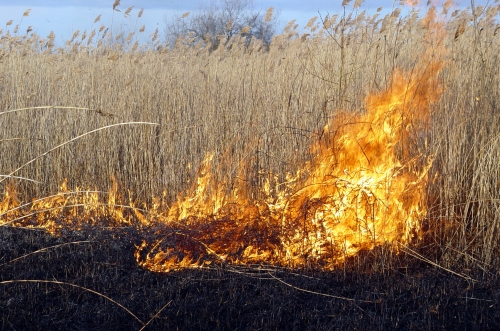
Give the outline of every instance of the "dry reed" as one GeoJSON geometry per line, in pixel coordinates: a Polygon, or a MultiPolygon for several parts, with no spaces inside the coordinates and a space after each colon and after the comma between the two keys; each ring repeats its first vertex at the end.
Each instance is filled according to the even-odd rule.
{"type": "MultiPolygon", "coordinates": [[[[281,179],[310,157],[309,143],[320,136],[324,125],[338,110],[363,111],[364,96],[390,84],[391,72],[396,68],[411,69],[426,48],[431,47],[423,37],[426,28],[415,10],[403,16],[399,8],[383,17],[361,13],[347,7],[342,15],[310,20],[302,32],[292,21],[282,34],[275,36],[268,49],[259,41],[237,36],[214,49],[208,45],[191,46],[188,35],[173,45],[163,45],[155,32],[148,46],[139,46],[132,33],[125,39],[122,33],[114,35],[92,31],[87,39],[77,31],[64,47],[55,47],[53,32],[46,39],[33,34],[21,36],[10,30],[14,21],[8,21],[0,37],[0,110],[1,143],[0,174],[8,174],[30,160],[30,164],[14,174],[29,181],[15,181],[21,200],[53,194],[66,177],[70,187],[87,187],[98,190],[109,190],[111,176],[115,176],[121,187],[129,190],[133,200],[145,202],[166,190],[166,200],[173,201],[180,192],[188,187],[206,153],[214,151],[218,180],[230,182],[241,175],[256,186],[268,176],[279,174],[281,179]],[[119,127],[114,130],[105,130],[64,145],[43,157],[38,157],[69,140],[90,131],[123,122],[155,122],[160,126],[119,127]],[[26,112],[6,112],[13,109],[48,106],[52,107],[26,112]],[[60,111],[59,106],[86,108],[80,111],[60,111]]],[[[449,53],[441,78],[446,90],[434,112],[432,122],[414,148],[435,158],[429,188],[429,215],[426,221],[428,258],[446,268],[459,269],[477,266],[486,269],[500,265],[500,258],[495,252],[500,242],[500,120],[498,116],[500,91],[500,43],[498,33],[498,4],[480,10],[462,10],[446,16],[445,27],[448,34],[444,41],[449,53]]],[[[116,0],[113,9],[120,5],[116,0]]]]}

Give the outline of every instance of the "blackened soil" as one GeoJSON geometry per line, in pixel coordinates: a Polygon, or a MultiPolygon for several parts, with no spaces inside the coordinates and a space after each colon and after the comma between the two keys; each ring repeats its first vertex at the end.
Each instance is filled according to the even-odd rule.
{"type": "Polygon", "coordinates": [[[43,231],[0,226],[0,330],[139,330],[145,326],[144,330],[490,330],[500,329],[500,278],[495,276],[479,276],[472,281],[409,257],[398,257],[398,263],[385,268],[383,258],[358,258],[332,272],[294,271],[276,268],[216,266],[209,270],[186,270],[168,273],[155,273],[139,268],[133,256],[135,248],[147,235],[147,231],[130,228],[117,228],[111,229],[92,227],[78,231],[66,231],[55,237],[43,231]]]}

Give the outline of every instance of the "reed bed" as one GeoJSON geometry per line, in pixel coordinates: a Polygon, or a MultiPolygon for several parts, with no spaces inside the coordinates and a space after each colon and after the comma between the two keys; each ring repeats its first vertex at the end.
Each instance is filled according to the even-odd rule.
{"type": "MultiPolygon", "coordinates": [[[[386,15],[370,15],[355,5],[336,15],[313,19],[303,28],[291,22],[268,46],[240,35],[225,41],[217,49],[201,43],[192,46],[188,36],[172,45],[164,45],[155,33],[145,45],[138,45],[134,39],[108,35],[101,29],[85,36],[77,34],[62,47],[55,46],[53,33],[45,38],[29,33],[21,34],[9,25],[0,33],[0,110],[1,143],[0,174],[8,174],[32,159],[37,159],[12,175],[33,180],[9,179],[1,183],[14,182],[21,202],[55,193],[66,178],[69,186],[108,191],[112,184],[110,177],[115,177],[125,196],[138,205],[149,203],[154,196],[162,196],[166,203],[172,203],[179,193],[190,187],[206,154],[213,153],[217,180],[230,183],[240,178],[257,188],[267,177],[282,180],[311,158],[310,142],[320,138],[325,124],[339,111],[364,112],[364,96],[388,87],[393,69],[412,70],[425,49],[439,47],[424,38],[427,29],[422,12],[413,11],[403,15],[400,7],[386,15]],[[43,157],[38,156],[74,137],[99,128],[125,122],[147,122],[159,125],[115,126],[66,144],[43,157]]],[[[426,258],[445,269],[465,271],[478,268],[489,276],[500,263],[500,257],[494,253],[500,243],[499,137],[500,55],[499,5],[454,11],[438,8],[447,34],[442,37],[447,53],[435,55],[444,57],[445,67],[440,76],[444,91],[425,130],[411,147],[426,155],[435,155],[428,190],[429,215],[424,222],[425,235],[421,246],[426,258]]]]}
{"type": "MultiPolygon", "coordinates": [[[[367,14],[357,1],[346,9],[338,14],[313,18],[302,28],[292,22],[268,45],[239,35],[218,44],[193,43],[189,35],[168,46],[154,33],[144,45],[138,42],[142,27],[128,35],[101,27],[88,33],[77,32],[63,46],[56,45],[54,33],[46,37],[20,32],[13,21],[0,30],[0,178],[5,201],[24,203],[44,215],[44,198],[52,196],[78,205],[89,200],[88,218],[101,218],[101,227],[88,223],[60,228],[56,236],[47,231],[0,220],[0,324],[2,329],[213,329],[318,329],[373,330],[499,329],[499,291],[500,199],[500,60],[499,1],[488,6],[451,11],[449,0],[443,8],[428,7],[419,11],[396,6],[389,14],[367,14]],[[432,159],[426,191],[427,214],[422,221],[422,236],[396,249],[390,243],[359,252],[329,271],[307,268],[293,269],[267,265],[235,265],[218,261],[202,270],[186,269],[166,274],[143,269],[134,253],[147,240],[165,237],[169,230],[156,224],[141,227],[114,223],[113,216],[121,213],[119,204],[125,204],[129,213],[139,207],[144,216],[159,203],[171,207],[183,191],[192,188],[207,155],[214,154],[212,183],[246,183],[248,198],[260,199],[262,183],[282,185],[303,166],[315,162],[314,142],[325,138],[325,125],[336,115],[366,112],[365,96],[390,88],[394,70],[416,73],[427,60],[445,63],[438,76],[444,92],[427,121],[422,121],[417,135],[396,146],[398,155],[417,155],[423,160],[432,159]],[[72,199],[71,191],[109,192],[108,207],[98,205],[89,192],[86,200],[72,199]],[[104,207],[109,216],[98,214],[104,207]],[[429,23],[443,26],[435,30],[429,23]]],[[[67,222],[62,214],[52,222],[67,222]]],[[[125,15],[135,15],[130,7],[125,15]]]]}

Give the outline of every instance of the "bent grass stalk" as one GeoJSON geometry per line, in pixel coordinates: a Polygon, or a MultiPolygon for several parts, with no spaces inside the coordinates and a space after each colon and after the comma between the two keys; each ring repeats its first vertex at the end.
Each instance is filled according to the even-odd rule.
{"type": "MultiPolygon", "coordinates": [[[[364,112],[363,95],[383,89],[393,67],[411,69],[428,44],[423,38],[426,28],[416,11],[405,16],[398,12],[362,16],[354,8],[337,16],[308,24],[308,35],[302,34],[292,21],[283,34],[277,35],[266,52],[258,41],[229,43],[231,47],[213,52],[201,45],[189,47],[182,43],[165,47],[152,40],[155,47],[132,50],[131,44],[124,48],[102,39],[85,47],[77,37],[57,52],[47,43],[42,47],[39,38],[5,35],[0,43],[12,52],[0,54],[0,109],[17,109],[0,113],[5,137],[30,137],[30,133],[44,140],[22,143],[6,151],[0,161],[2,173],[11,172],[28,181],[37,179],[47,185],[33,185],[22,192],[24,200],[52,193],[71,168],[70,181],[80,181],[89,187],[97,182],[101,187],[115,170],[121,183],[140,199],[161,194],[167,186],[167,202],[175,201],[178,193],[190,186],[196,169],[207,152],[216,151],[214,168],[220,181],[230,182],[239,164],[250,163],[246,176],[260,183],[278,174],[282,184],[287,173],[293,173],[298,162],[311,159],[310,142],[320,136],[287,135],[287,127],[321,133],[324,125],[338,110],[332,105],[341,105],[349,112],[364,112]],[[99,109],[121,109],[114,116],[133,121],[138,118],[156,125],[153,134],[135,139],[124,134],[103,134],[86,144],[85,140],[75,144],[76,152],[70,157],[56,153],[45,159],[43,167],[17,166],[47,150],[46,144],[60,137],[72,137],[76,129],[85,131],[107,125],[108,113],[100,113],[99,109]],[[80,117],[69,118],[66,113],[46,115],[43,111],[36,111],[32,123],[23,110],[61,108],[29,106],[63,103],[89,106],[66,108],[91,111],[103,115],[89,120],[84,111],[80,117]],[[81,156],[95,146],[100,149],[91,160],[81,156]],[[257,134],[259,138],[257,145],[249,144],[257,134]],[[62,133],[55,133],[53,128],[60,128],[62,133]],[[46,125],[37,132],[40,122],[46,125]]],[[[498,4],[473,12],[469,9],[459,10],[445,19],[445,29],[452,32],[443,42],[453,53],[440,77],[447,88],[435,110],[431,124],[409,147],[436,156],[430,175],[432,182],[429,186],[429,230],[426,237],[440,252],[440,264],[451,270],[477,265],[492,266],[500,264],[500,259],[494,252],[499,243],[498,182],[499,145],[494,137],[500,126],[498,115],[499,81],[498,4]]]]}
{"type": "Polygon", "coordinates": [[[69,245],[73,245],[85,243],[91,243],[96,241],[91,241],[85,240],[87,241],[78,241],[60,244],[48,247],[45,247],[41,249],[28,253],[4,263],[0,264],[0,267],[28,257],[29,256],[47,251],[51,249],[54,249],[60,247],[69,245]]]}
{"type": "Polygon", "coordinates": [[[53,284],[67,286],[79,289],[88,292],[92,293],[101,297],[111,302],[127,312],[130,315],[142,325],[145,323],[140,319],[127,308],[118,302],[107,296],[94,290],[85,287],[70,283],[52,280],[28,280],[14,280],[0,281],[0,285],[4,285],[20,283],[40,283],[53,284]]]}
{"type": "MultiPolygon", "coordinates": [[[[89,135],[100,131],[114,127],[120,126],[131,125],[151,125],[155,126],[159,125],[158,123],[144,122],[126,122],[122,123],[114,124],[99,128],[85,133],[75,137],[62,143],[58,145],[38,156],[32,159],[14,170],[6,176],[7,178],[13,175],[23,168],[37,160],[62,147],[70,143],[89,135]]],[[[5,179],[0,179],[0,183],[6,180],[5,179]]]]}
{"type": "Polygon", "coordinates": [[[112,117],[114,116],[114,114],[101,111],[102,110],[88,108],[80,107],[55,106],[38,106],[36,107],[29,107],[10,110],[2,112],[0,112],[0,115],[3,115],[16,112],[28,110],[34,110],[53,109],[74,110],[85,110],[92,111],[103,116],[112,117]]]}

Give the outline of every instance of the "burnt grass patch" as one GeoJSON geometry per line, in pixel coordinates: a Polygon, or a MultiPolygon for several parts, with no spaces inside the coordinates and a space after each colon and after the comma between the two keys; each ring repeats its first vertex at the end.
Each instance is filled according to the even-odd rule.
{"type": "Polygon", "coordinates": [[[63,231],[57,236],[39,230],[2,226],[0,230],[0,330],[252,330],[494,330],[500,328],[500,278],[492,273],[477,273],[476,281],[468,280],[404,254],[397,255],[386,269],[382,265],[383,254],[372,251],[348,261],[341,267],[333,271],[292,270],[260,266],[237,267],[226,265],[214,265],[209,269],[190,269],[167,273],[155,273],[138,267],[134,257],[134,250],[148,234],[148,230],[131,227],[117,228],[90,227],[75,231],[63,231]]]}

